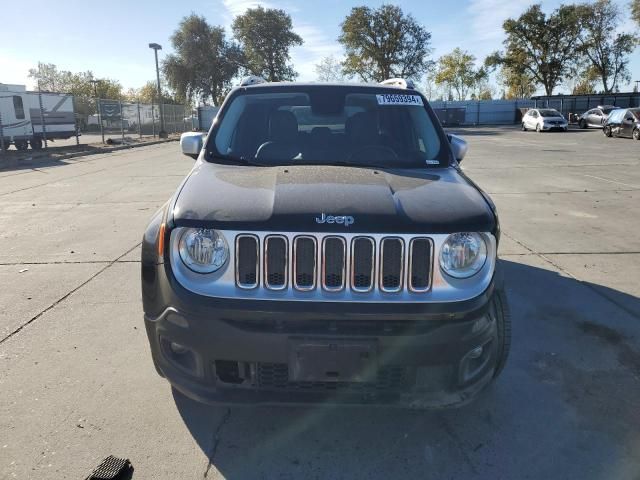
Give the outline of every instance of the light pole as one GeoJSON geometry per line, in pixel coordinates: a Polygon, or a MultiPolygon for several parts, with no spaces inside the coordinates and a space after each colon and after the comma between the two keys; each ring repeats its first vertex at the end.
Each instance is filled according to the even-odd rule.
{"type": "Polygon", "coordinates": [[[88,81],[93,84],[94,90],[95,103],[96,109],[96,113],[98,117],[99,126],[101,133],[102,139],[102,143],[105,143],[104,133],[104,129],[102,121],[102,117],[101,113],[100,102],[97,91],[97,85],[102,81],[99,79],[93,79],[93,78],[88,81]]]}
{"type": "Polygon", "coordinates": [[[154,43],[149,43],[149,48],[153,49],[155,54],[155,59],[157,79],[158,100],[160,112],[160,130],[158,136],[161,138],[166,138],[167,134],[164,128],[164,110],[162,102],[161,88],[160,79],[158,57],[158,50],[162,49],[161,45],[154,43]]]}

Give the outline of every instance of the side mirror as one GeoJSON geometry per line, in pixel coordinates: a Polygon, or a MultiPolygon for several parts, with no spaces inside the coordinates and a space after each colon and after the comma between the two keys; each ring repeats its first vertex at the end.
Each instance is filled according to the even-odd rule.
{"type": "Polygon", "coordinates": [[[203,147],[205,134],[201,132],[187,132],[182,134],[180,140],[180,144],[181,150],[183,154],[193,158],[193,159],[197,159],[199,154],[203,147]]]}
{"type": "Polygon", "coordinates": [[[449,134],[448,136],[449,140],[454,156],[459,164],[463,160],[468,150],[468,143],[463,139],[457,135],[449,134]]]}

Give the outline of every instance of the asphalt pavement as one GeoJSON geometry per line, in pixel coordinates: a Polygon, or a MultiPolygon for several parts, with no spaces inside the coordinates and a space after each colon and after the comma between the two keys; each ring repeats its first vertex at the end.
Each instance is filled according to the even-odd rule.
{"type": "Polygon", "coordinates": [[[606,138],[597,130],[542,134],[507,128],[464,128],[458,132],[471,143],[463,168],[497,203],[504,232],[500,247],[513,319],[512,357],[499,380],[471,405],[455,410],[418,412],[388,408],[210,407],[196,404],[175,393],[153,368],[143,325],[139,283],[139,243],[147,221],[170,196],[192,165],[176,142],[55,162],[24,164],[0,174],[0,479],[82,479],[109,453],[132,459],[135,479],[287,479],[292,478],[515,479],[640,479],[640,141],[606,138]]]}

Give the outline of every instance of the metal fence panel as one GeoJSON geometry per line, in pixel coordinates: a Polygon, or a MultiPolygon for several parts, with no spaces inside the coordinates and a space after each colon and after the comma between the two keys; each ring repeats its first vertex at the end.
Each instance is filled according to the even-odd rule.
{"type": "Polygon", "coordinates": [[[590,109],[603,105],[611,105],[623,108],[637,107],[640,106],[640,94],[636,93],[619,93],[621,94],[595,95],[572,95],[550,96],[540,96],[533,99],[536,106],[540,108],[554,108],[561,112],[568,119],[570,114],[575,114],[579,115],[590,109]]]}
{"type": "Polygon", "coordinates": [[[443,125],[451,125],[451,123],[442,122],[443,119],[449,119],[453,117],[449,113],[450,110],[465,109],[464,120],[459,124],[466,125],[489,125],[512,124],[519,122],[521,113],[520,109],[532,108],[535,101],[527,99],[518,99],[516,100],[496,100],[466,101],[433,101],[429,104],[436,110],[443,125]]]}

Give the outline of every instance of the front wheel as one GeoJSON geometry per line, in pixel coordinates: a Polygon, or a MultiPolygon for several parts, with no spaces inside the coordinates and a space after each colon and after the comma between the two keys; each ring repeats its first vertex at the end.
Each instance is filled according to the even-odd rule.
{"type": "Polygon", "coordinates": [[[541,133],[542,130],[541,129],[540,124],[537,124],[536,127],[536,132],[541,133]]]}
{"type": "Polygon", "coordinates": [[[584,119],[581,119],[579,123],[579,128],[584,129],[586,129],[588,126],[585,121],[584,119]]]}
{"type": "Polygon", "coordinates": [[[25,140],[18,140],[14,142],[15,146],[18,151],[24,151],[28,149],[28,142],[25,140]]]}
{"type": "Polygon", "coordinates": [[[612,137],[612,131],[610,126],[606,126],[603,128],[603,132],[606,137],[612,137]]]}
{"type": "Polygon", "coordinates": [[[636,128],[636,130],[635,128],[632,135],[634,140],[640,140],[640,129],[636,128]]]}
{"type": "Polygon", "coordinates": [[[497,360],[493,378],[498,377],[502,371],[507,361],[509,355],[511,344],[511,333],[512,329],[510,312],[508,306],[504,290],[496,290],[493,296],[490,308],[490,313],[495,319],[497,327],[497,360]]]}
{"type": "Polygon", "coordinates": [[[527,131],[527,129],[523,121],[521,128],[522,128],[522,131],[527,131]]]}

